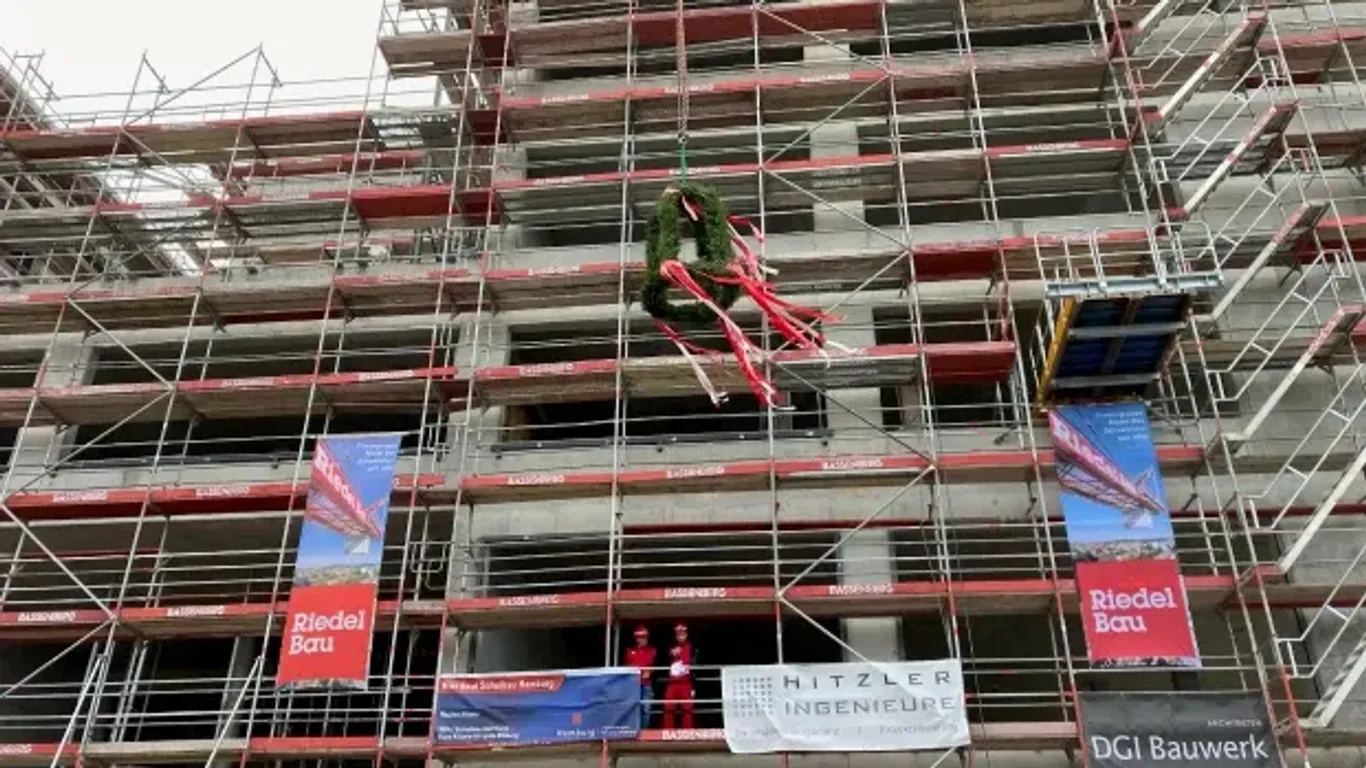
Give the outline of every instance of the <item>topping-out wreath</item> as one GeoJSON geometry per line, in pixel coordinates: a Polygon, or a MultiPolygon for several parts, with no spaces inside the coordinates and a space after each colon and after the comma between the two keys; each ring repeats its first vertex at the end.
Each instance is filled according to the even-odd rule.
{"type": "Polygon", "coordinates": [[[764,353],[727,313],[741,295],[747,296],[788,344],[796,349],[822,351],[828,342],[814,323],[837,321],[836,317],[780,299],[769,277],[777,272],[762,264],[739,230],[747,228],[758,244],[763,242],[763,233],[743,217],[727,216],[726,206],[714,189],[685,180],[664,192],[653,211],[646,229],[646,272],[641,295],[642,304],[663,333],[675,343],[714,402],[719,405],[727,396],[714,387],[694,356],[718,354],[687,341],[676,325],[689,329],[716,322],[726,338],[753,393],[766,406],[783,407],[778,391],[757,366],[765,361],[764,353]],[[690,223],[696,245],[697,260],[686,265],[679,260],[681,245],[680,223],[684,215],[690,223]],[[689,295],[693,300],[680,303],[669,300],[671,289],[689,295]]]}

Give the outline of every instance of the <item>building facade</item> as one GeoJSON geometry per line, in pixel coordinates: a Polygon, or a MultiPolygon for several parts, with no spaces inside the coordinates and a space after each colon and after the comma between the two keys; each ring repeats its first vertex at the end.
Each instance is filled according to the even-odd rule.
{"type": "Polygon", "coordinates": [[[1362,602],[1366,600],[1366,397],[1361,164],[1366,146],[1366,93],[1353,62],[1366,52],[1366,3],[836,1],[753,4],[388,0],[380,11],[374,72],[353,82],[285,86],[259,49],[194,88],[177,92],[144,66],[121,110],[53,100],[26,61],[11,56],[0,86],[0,434],[6,447],[0,600],[0,764],[453,762],[1080,765],[1077,699],[1095,692],[1255,692],[1264,698],[1290,765],[1360,766],[1366,755],[1362,602]],[[1108,669],[1088,660],[1047,415],[1053,404],[1100,400],[1146,404],[1201,661],[1200,669],[1108,669]],[[946,754],[730,756],[721,732],[720,670],[728,665],[938,659],[962,659],[973,746],[946,754]],[[283,691],[274,684],[313,452],[319,436],[402,433],[381,565],[366,692],[283,691]],[[785,296],[837,312],[826,356],[788,349],[747,303],[734,308],[789,407],[761,407],[715,331],[694,331],[698,363],[731,398],[714,406],[685,357],[640,308],[645,222],[655,201],[686,172],[764,234],[755,246],[785,296]],[[619,665],[638,625],[660,645],[682,621],[698,646],[695,728],[665,728],[657,710],[639,739],[548,750],[450,750],[431,740],[437,676],[619,665]]]}

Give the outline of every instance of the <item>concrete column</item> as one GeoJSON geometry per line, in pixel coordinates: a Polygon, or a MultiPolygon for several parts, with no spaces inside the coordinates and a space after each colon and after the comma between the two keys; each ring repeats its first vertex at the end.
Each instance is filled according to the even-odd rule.
{"type": "MultiPolygon", "coordinates": [[[[859,151],[857,129],[851,121],[834,120],[812,131],[809,138],[811,159],[858,155],[859,151]]],[[[854,232],[863,230],[864,205],[862,201],[827,203],[813,203],[814,228],[817,233],[854,232]]],[[[831,45],[819,44],[805,47],[803,51],[803,61],[817,67],[826,67],[839,62],[852,61],[850,54],[831,45]]],[[[809,4],[821,4],[822,0],[815,0],[809,4]]]]}
{"type": "MultiPolygon", "coordinates": [[[[880,389],[875,388],[839,389],[827,391],[827,423],[833,434],[831,445],[834,453],[856,453],[870,449],[872,445],[881,443],[876,429],[882,426],[880,389]]],[[[876,342],[873,321],[873,312],[869,306],[841,307],[842,321],[826,329],[829,340],[851,348],[873,346],[876,342]]]]}
{"type": "Polygon", "coordinates": [[[537,2],[532,0],[525,2],[510,2],[507,6],[508,27],[513,28],[531,25],[537,23],[539,19],[539,7],[537,2]]]}
{"type": "MultiPolygon", "coordinates": [[[[499,145],[492,150],[492,182],[497,183],[523,180],[527,178],[528,162],[528,152],[523,146],[499,145]]],[[[517,250],[535,246],[534,232],[527,231],[524,225],[510,224],[491,234],[490,249],[498,256],[505,258],[517,250]]]]}
{"type": "MultiPolygon", "coordinates": [[[[482,563],[479,548],[471,530],[473,517],[482,512],[467,506],[453,510],[456,541],[452,542],[448,563],[448,574],[446,588],[446,600],[453,600],[478,596],[481,583],[480,573],[488,569],[480,567],[482,563]],[[470,551],[463,545],[469,541],[470,551]]],[[[470,671],[474,634],[457,629],[446,629],[442,635],[438,671],[442,674],[456,674],[470,671]]]]}
{"type": "MultiPolygon", "coordinates": [[[[230,680],[222,695],[220,707],[223,712],[230,712],[236,704],[242,691],[250,683],[248,679],[260,650],[259,638],[252,636],[241,636],[234,639],[233,646],[229,659],[226,674],[230,680]]],[[[241,729],[241,724],[236,722],[239,718],[234,716],[234,723],[230,729],[229,737],[237,734],[241,729]]],[[[227,719],[225,715],[219,717],[219,727],[222,728],[227,719]]]]}
{"type": "Polygon", "coordinates": [[[445,629],[442,638],[438,670],[439,674],[460,674],[469,671],[473,637],[471,633],[456,629],[445,629]]]}
{"type": "MultiPolygon", "coordinates": [[[[505,181],[526,179],[528,158],[526,149],[517,145],[500,145],[493,149],[492,181],[496,183],[505,181]]],[[[533,245],[529,233],[523,225],[507,225],[495,234],[488,248],[497,255],[506,255],[513,251],[533,245]]],[[[509,2],[506,7],[507,28],[514,30],[521,27],[533,26],[539,22],[539,4],[534,0],[523,2],[509,2]]],[[[515,93],[518,86],[530,86],[540,80],[538,70],[524,67],[510,66],[502,71],[501,82],[504,92],[515,93]]]]}
{"type": "MultiPolygon", "coordinates": [[[[472,319],[461,323],[459,340],[456,347],[456,363],[462,374],[481,368],[508,364],[511,343],[509,329],[505,324],[487,315],[476,325],[472,319]]],[[[472,433],[466,450],[470,452],[470,458],[490,445],[501,440],[500,431],[505,419],[504,408],[477,409],[473,413],[455,412],[449,418],[448,441],[452,471],[459,467],[463,428],[468,421],[472,433]]]]}
{"type": "MultiPolygon", "coordinates": [[[[839,548],[839,585],[844,586],[891,583],[896,580],[893,544],[889,532],[881,529],[872,529],[858,532],[839,548]]],[[[871,661],[895,661],[903,658],[900,620],[896,618],[879,617],[875,618],[851,618],[842,620],[844,638],[849,647],[871,661]]],[[[859,657],[846,647],[844,661],[858,661],[859,657]]]]}
{"type": "MultiPolygon", "coordinates": [[[[220,709],[223,713],[218,719],[216,736],[225,739],[241,738],[244,734],[245,720],[250,702],[243,700],[240,707],[238,703],[243,691],[250,683],[249,676],[261,651],[259,638],[252,636],[241,636],[234,639],[226,674],[229,679],[221,698],[220,709]]],[[[217,760],[212,764],[213,768],[231,768],[236,760],[217,760]]]]}
{"type": "MultiPolygon", "coordinates": [[[[859,201],[829,203],[813,202],[813,223],[816,241],[834,243],[841,233],[864,231],[864,203],[859,201]]],[[[833,121],[812,131],[810,135],[810,154],[812,159],[858,155],[859,150],[856,126],[846,121],[833,121]]],[[[826,330],[831,340],[849,347],[865,347],[875,344],[871,311],[863,307],[840,308],[844,321],[826,330]]],[[[871,427],[843,408],[832,404],[827,409],[830,428],[835,431],[836,452],[849,452],[856,450],[847,444],[846,440],[872,437],[871,427]]],[[[839,402],[880,426],[880,390],[871,388],[859,390],[840,390],[831,394],[839,402]]],[[[818,66],[823,63],[845,61],[850,58],[847,53],[829,45],[815,45],[804,48],[804,60],[818,66]]]]}
{"type": "MultiPolygon", "coordinates": [[[[42,473],[43,468],[60,459],[64,453],[75,446],[76,428],[42,427],[31,427],[20,431],[16,444],[18,449],[11,459],[15,472],[10,488],[21,485],[42,473]]],[[[54,345],[40,379],[35,381],[35,387],[57,387],[85,385],[93,381],[98,353],[96,348],[86,345],[77,337],[60,340],[54,345]]]]}
{"type": "MultiPolygon", "coordinates": [[[[813,227],[818,236],[823,235],[827,237],[834,233],[861,233],[867,228],[865,222],[865,203],[860,200],[847,201],[813,202],[813,227]]],[[[812,131],[809,138],[811,160],[855,156],[859,154],[859,144],[856,125],[850,123],[831,122],[812,131]]],[[[820,189],[812,190],[819,195],[820,189]]]]}
{"type": "MultiPolygon", "coordinates": [[[[827,406],[827,422],[833,433],[831,444],[836,453],[862,453],[882,444],[874,425],[881,425],[881,394],[878,388],[832,390],[827,395],[827,406]]],[[[873,529],[858,532],[841,546],[838,556],[840,565],[839,585],[882,584],[896,581],[893,546],[887,530],[873,529]]],[[[841,622],[846,643],[864,657],[876,661],[889,661],[902,659],[901,626],[899,618],[847,618],[841,622]]],[[[830,339],[849,347],[863,347],[875,344],[872,309],[854,306],[841,309],[844,321],[828,329],[830,339]]],[[[871,497],[858,499],[852,496],[850,508],[836,510],[836,516],[853,519],[871,512],[880,503],[880,498],[871,497]]],[[[846,649],[846,661],[855,661],[859,658],[846,649]]]]}

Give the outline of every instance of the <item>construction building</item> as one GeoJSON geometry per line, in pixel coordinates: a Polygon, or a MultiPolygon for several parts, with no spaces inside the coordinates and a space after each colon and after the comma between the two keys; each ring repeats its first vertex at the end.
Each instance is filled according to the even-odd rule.
{"type": "Polygon", "coordinates": [[[52,92],[33,57],[0,56],[0,434],[7,466],[0,494],[0,765],[481,763],[666,764],[1080,766],[1076,697],[1094,691],[1257,691],[1267,699],[1288,764],[1358,768],[1366,763],[1366,566],[1366,292],[1355,254],[1366,245],[1366,90],[1354,60],[1366,55],[1366,3],[1316,0],[1253,4],[1205,0],[783,0],[765,3],[562,0],[384,0],[370,78],[285,86],[261,49],[180,90],[146,62],[121,103],[52,92]],[[1135,397],[1148,405],[1201,660],[1200,669],[1107,669],[1088,663],[1047,423],[1050,402],[1135,397]],[[639,308],[645,218],[685,169],[764,233],[759,250],[785,296],[840,313],[827,357],[789,350],[743,302],[732,313],[769,351],[764,366],[793,407],[761,408],[726,354],[701,363],[731,399],[714,407],[686,361],[639,308]],[[403,433],[385,543],[367,692],[280,691],[273,681],[315,438],[368,431],[403,433]],[[721,731],[719,669],[729,664],[962,658],[973,746],[950,754],[729,756],[721,731]],[[437,674],[613,666],[639,623],[663,635],[686,620],[699,647],[696,729],[646,728],[638,739],[545,750],[446,750],[430,738],[437,674]]]}

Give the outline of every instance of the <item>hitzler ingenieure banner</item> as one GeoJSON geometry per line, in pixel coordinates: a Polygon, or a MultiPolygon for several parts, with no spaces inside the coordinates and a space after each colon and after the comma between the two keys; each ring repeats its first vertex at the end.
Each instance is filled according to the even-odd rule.
{"type": "Polygon", "coordinates": [[[1140,403],[1106,404],[1056,407],[1048,414],[1066,531],[1074,561],[1090,660],[1101,666],[1200,666],[1200,660],[1175,551],[1175,541],[1156,451],[1145,407],[1140,403]]]}
{"type": "Polygon", "coordinates": [[[802,665],[727,666],[721,670],[725,738],[732,753],[768,753],[798,751],[837,751],[842,752],[939,750],[970,744],[961,663],[956,659],[886,663],[847,663],[802,665]]]}
{"type": "Polygon", "coordinates": [[[632,668],[548,672],[443,676],[438,680],[438,698],[433,731],[437,745],[524,746],[637,738],[641,725],[640,671],[632,668]]]}
{"type": "Polygon", "coordinates": [[[1247,768],[1279,768],[1282,763],[1263,699],[1259,693],[1080,693],[1080,705],[1087,767],[1092,768],[1247,768]]]}
{"type": "Polygon", "coordinates": [[[392,434],[319,438],[315,447],[303,525],[301,530],[276,682],[278,687],[296,689],[319,688],[365,689],[366,685],[385,529],[401,436],[392,434]]]}

